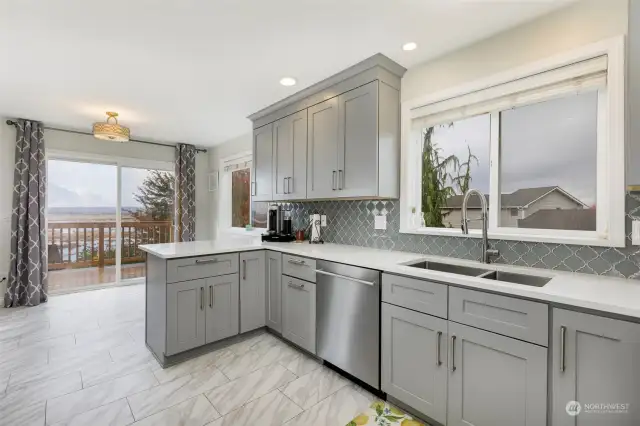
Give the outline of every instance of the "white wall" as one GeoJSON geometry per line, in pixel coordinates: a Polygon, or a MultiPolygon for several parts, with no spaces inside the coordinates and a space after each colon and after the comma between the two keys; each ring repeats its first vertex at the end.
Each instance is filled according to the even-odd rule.
{"type": "MultiPolygon", "coordinates": [[[[45,141],[47,150],[60,150],[93,154],[169,162],[174,162],[175,150],[172,146],[166,147],[137,143],[116,144],[97,140],[91,136],[74,134],[65,132],[45,130],[45,141]]],[[[0,277],[4,276],[8,269],[10,224],[10,218],[12,207],[13,167],[15,155],[15,128],[5,124],[6,118],[0,118],[0,242],[0,277]]],[[[211,239],[211,197],[208,191],[208,153],[201,153],[196,156],[196,239],[211,239]]],[[[0,298],[4,292],[4,283],[0,287],[0,298]]]]}
{"type": "MultiPolygon", "coordinates": [[[[209,155],[209,167],[211,171],[216,170],[222,173],[220,169],[220,160],[222,159],[244,151],[252,151],[252,131],[247,131],[249,132],[230,140],[211,149],[209,155]]],[[[218,223],[217,219],[220,215],[220,209],[225,208],[231,208],[228,206],[221,206],[218,199],[219,190],[212,193],[211,200],[211,212],[213,212],[211,223],[211,237],[216,239],[218,223]]]]}
{"type": "Polygon", "coordinates": [[[408,100],[482,78],[600,40],[627,33],[628,23],[628,0],[584,0],[570,6],[521,26],[494,36],[439,58],[409,69],[403,78],[401,94],[402,101],[408,100]]]}

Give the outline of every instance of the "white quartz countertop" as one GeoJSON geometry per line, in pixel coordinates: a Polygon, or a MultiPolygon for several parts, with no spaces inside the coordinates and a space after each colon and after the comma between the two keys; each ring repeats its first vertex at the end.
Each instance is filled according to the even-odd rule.
{"type": "Polygon", "coordinates": [[[254,237],[230,237],[225,239],[179,243],[143,245],[138,247],[150,254],[164,259],[168,259],[255,250],[267,249],[285,253],[358,266],[411,277],[426,279],[466,288],[488,291],[546,302],[593,310],[640,319],[640,281],[576,273],[571,273],[498,264],[485,265],[478,262],[438,256],[426,256],[420,254],[335,244],[285,243],[265,243],[254,237]],[[422,260],[433,261],[477,267],[490,270],[499,270],[540,276],[553,277],[544,287],[535,287],[481,278],[415,268],[404,265],[422,260]]]}

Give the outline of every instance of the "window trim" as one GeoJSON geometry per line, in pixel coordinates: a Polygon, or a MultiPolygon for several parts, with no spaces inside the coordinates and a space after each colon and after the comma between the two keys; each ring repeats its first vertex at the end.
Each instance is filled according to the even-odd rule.
{"type": "MultiPolygon", "coordinates": [[[[625,73],[624,36],[619,36],[592,44],[539,61],[512,69],[489,77],[402,102],[402,121],[401,125],[402,141],[401,195],[400,200],[400,233],[452,236],[464,236],[457,228],[426,228],[412,225],[411,213],[414,206],[418,205],[421,194],[421,184],[419,175],[421,155],[415,155],[415,131],[412,126],[415,110],[434,103],[466,95],[490,87],[502,85],[562,67],[606,55],[608,60],[607,71],[607,87],[599,90],[598,104],[597,167],[597,187],[596,202],[598,210],[596,231],[551,230],[498,227],[499,213],[489,214],[488,235],[493,239],[589,245],[611,247],[624,247],[626,241],[625,226],[625,119],[625,73]]],[[[500,194],[500,150],[494,148],[499,146],[499,112],[491,112],[490,193],[500,194]]],[[[500,212],[500,197],[490,197],[489,212],[500,212]]],[[[481,237],[481,230],[470,230],[468,237],[481,237]]]]}

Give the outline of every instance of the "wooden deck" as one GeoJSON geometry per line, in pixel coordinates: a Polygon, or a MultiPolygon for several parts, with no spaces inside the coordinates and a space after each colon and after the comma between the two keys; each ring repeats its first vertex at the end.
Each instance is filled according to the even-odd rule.
{"type": "MultiPolygon", "coordinates": [[[[62,292],[100,285],[116,284],[116,266],[106,266],[102,268],[96,267],[73,269],[49,270],[49,292],[62,292]]],[[[144,263],[136,263],[122,265],[122,280],[141,278],[145,276],[145,267],[144,263]]]]}

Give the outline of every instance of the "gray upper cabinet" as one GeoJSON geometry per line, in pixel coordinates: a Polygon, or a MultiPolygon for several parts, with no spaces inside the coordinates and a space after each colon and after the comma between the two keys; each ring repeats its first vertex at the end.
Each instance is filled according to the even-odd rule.
{"type": "Polygon", "coordinates": [[[168,284],[167,289],[167,346],[166,355],[171,355],[197,347],[205,344],[205,288],[207,284],[205,279],[168,284]]]}
{"type": "Polygon", "coordinates": [[[363,86],[345,93],[338,97],[338,109],[339,113],[338,126],[338,184],[338,197],[356,197],[369,196],[374,197],[378,195],[378,181],[377,177],[378,165],[378,81],[374,81],[363,86]]]}
{"type": "Polygon", "coordinates": [[[307,124],[307,109],[278,120],[273,125],[273,199],[278,201],[302,199],[306,198],[307,184],[307,139],[308,135],[307,124]]]}
{"type": "Polygon", "coordinates": [[[449,321],[449,344],[448,417],[447,426],[546,426],[547,419],[547,349],[539,346],[449,321]]]}
{"type": "Polygon", "coordinates": [[[238,273],[234,274],[215,277],[206,279],[205,298],[204,303],[206,315],[206,343],[211,343],[238,334],[239,330],[238,320],[239,316],[238,310],[239,302],[238,279],[238,273]]]}
{"type": "Polygon", "coordinates": [[[557,426],[630,426],[640,424],[640,328],[640,324],[633,323],[559,309],[553,309],[552,348],[552,425],[557,426]],[[612,404],[620,404],[620,412],[602,412],[587,409],[586,404],[612,404]],[[567,412],[567,404],[574,400],[581,404],[581,410],[577,416],[570,416],[567,412]]]}
{"type": "Polygon", "coordinates": [[[240,332],[242,333],[265,326],[265,251],[240,252],[240,332]]]}
{"type": "MultiPolygon", "coordinates": [[[[378,54],[335,75],[295,94],[250,116],[254,129],[254,162],[261,165],[270,154],[273,161],[271,173],[271,200],[318,199],[367,197],[372,198],[399,198],[400,180],[400,82],[405,69],[385,56],[378,54]],[[267,153],[266,146],[267,134],[269,125],[273,126],[272,142],[273,150],[267,153]],[[305,118],[306,122],[306,164],[303,159],[305,118]],[[306,194],[304,183],[306,178],[306,194]]],[[[254,200],[265,201],[270,188],[260,188],[260,173],[266,173],[267,169],[258,167],[254,200]]]]}
{"type": "Polygon", "coordinates": [[[337,158],[338,136],[338,98],[332,98],[308,108],[308,136],[307,183],[307,198],[330,198],[336,196],[337,188],[337,158]]]}
{"type": "Polygon", "coordinates": [[[447,322],[448,321],[382,302],[381,315],[381,353],[382,359],[381,374],[381,383],[383,391],[442,424],[446,424],[447,406],[447,322]]]}
{"type": "Polygon", "coordinates": [[[283,327],[282,336],[286,339],[315,355],[316,350],[316,284],[311,283],[284,275],[282,275],[283,314],[283,327]]]}
{"type": "Polygon", "coordinates": [[[272,183],[273,155],[273,125],[269,124],[254,130],[253,135],[253,148],[252,171],[251,177],[252,181],[252,186],[251,191],[253,201],[269,201],[273,199],[272,183]]]}
{"type": "Polygon", "coordinates": [[[282,295],[281,284],[282,280],[281,276],[282,270],[282,253],[276,252],[268,251],[266,255],[266,283],[265,287],[266,291],[266,304],[265,308],[266,314],[266,325],[275,331],[282,333],[282,295]]]}

